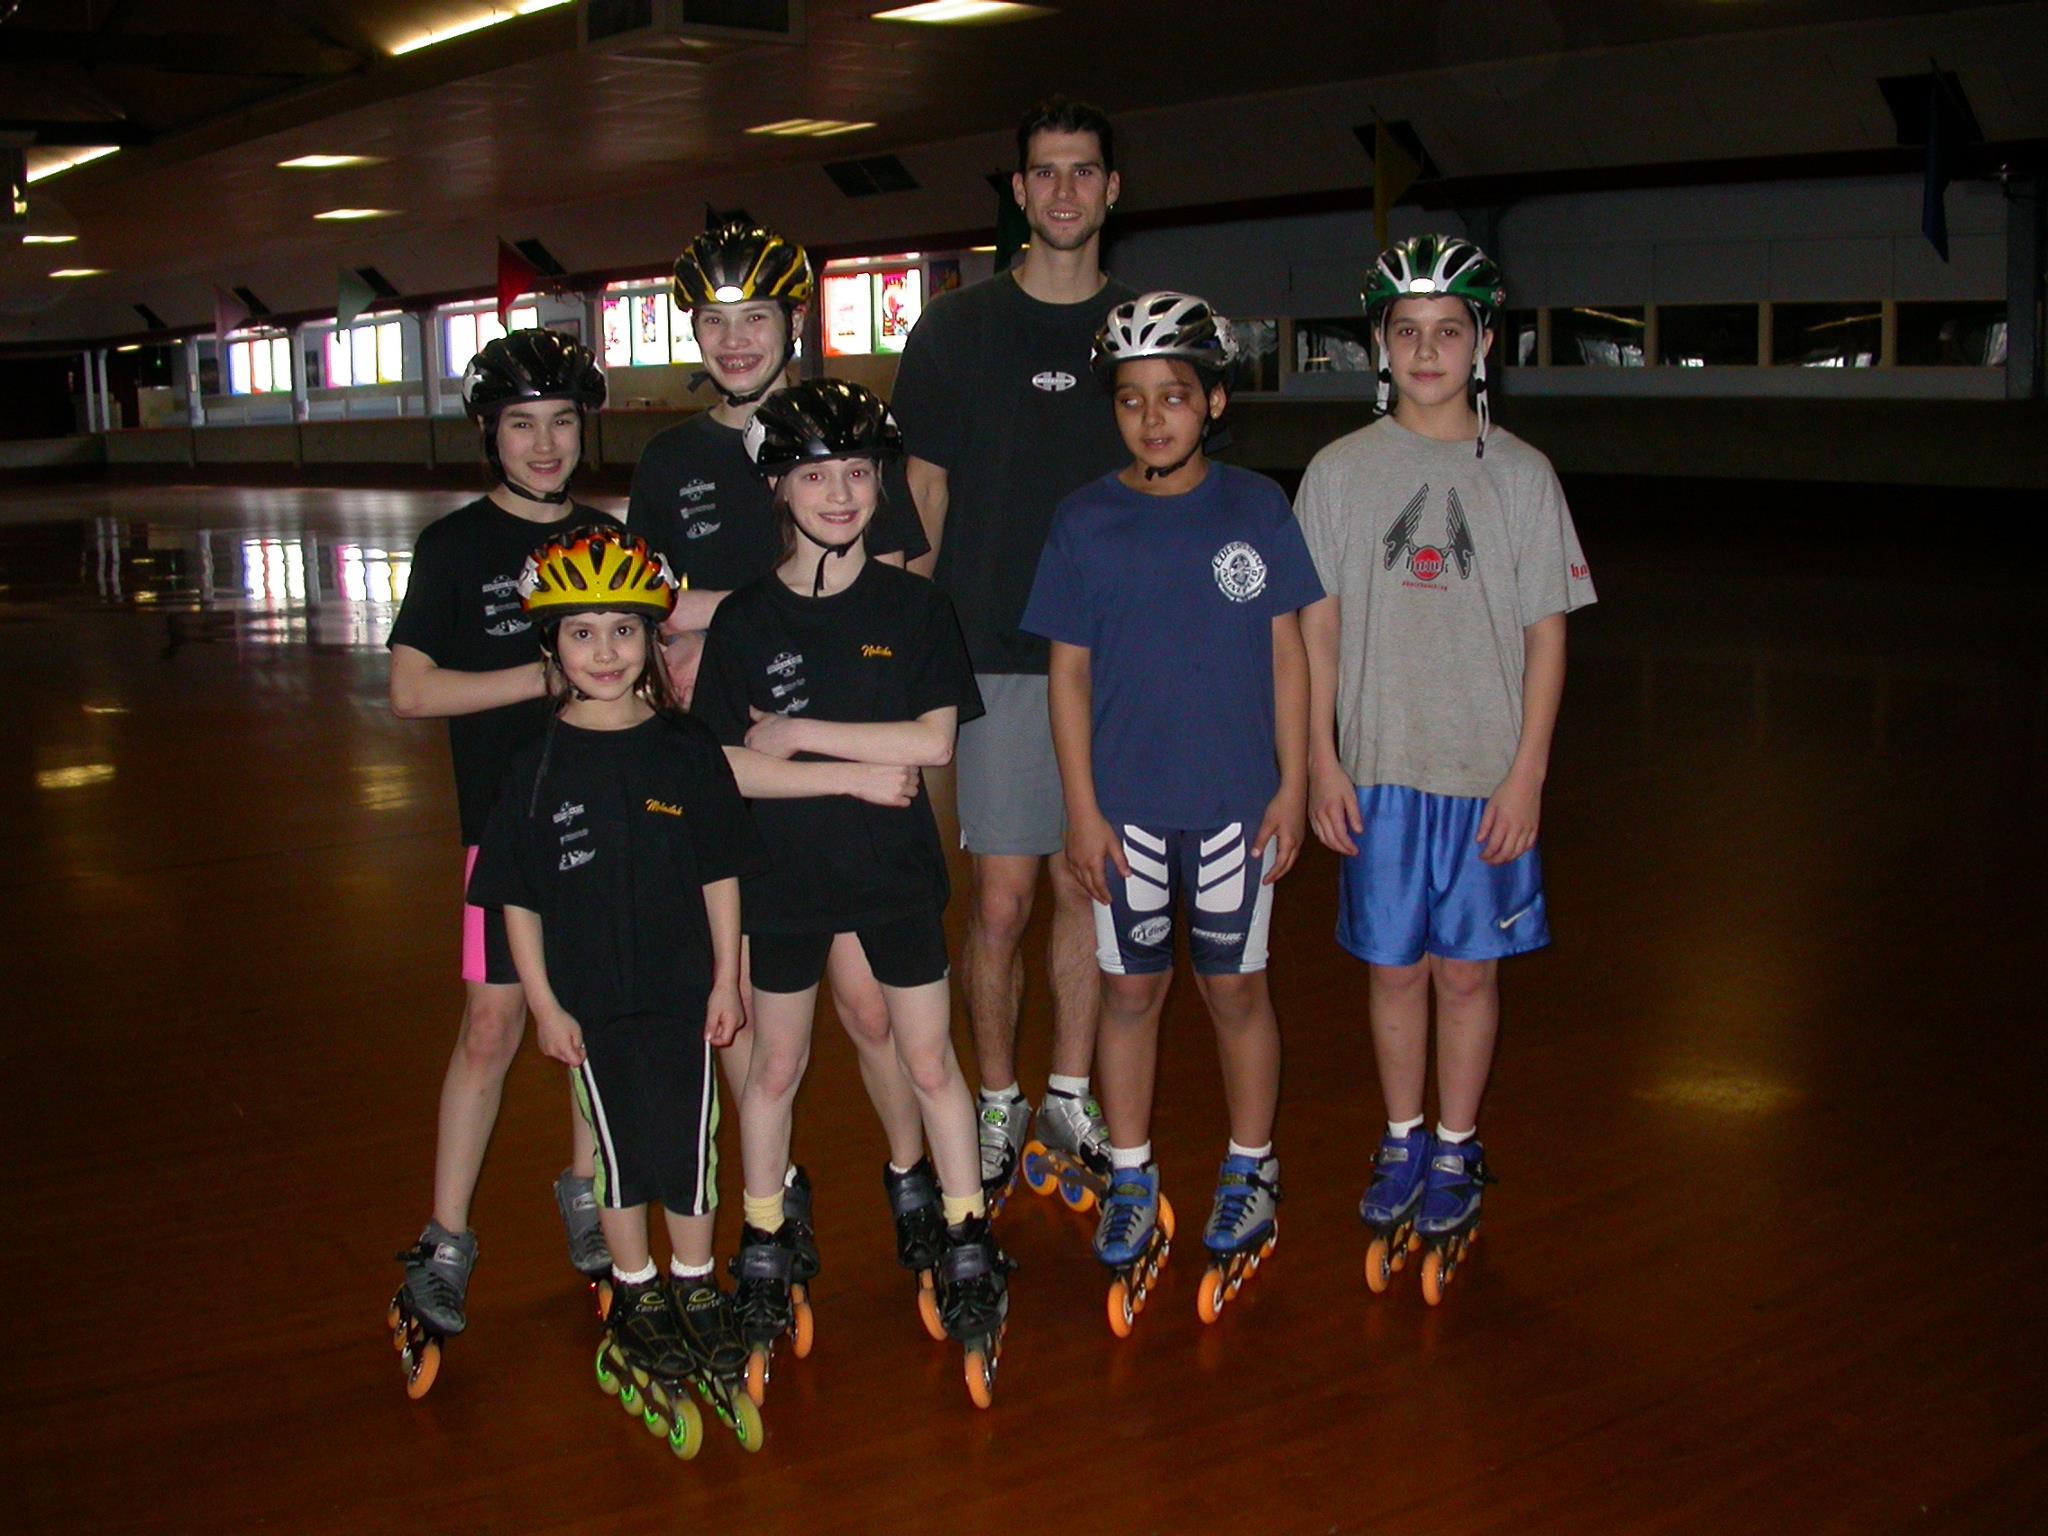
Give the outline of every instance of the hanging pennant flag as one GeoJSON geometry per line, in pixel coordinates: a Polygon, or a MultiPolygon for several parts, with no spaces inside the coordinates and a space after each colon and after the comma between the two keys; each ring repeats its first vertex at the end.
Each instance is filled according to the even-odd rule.
{"type": "Polygon", "coordinates": [[[378,296],[375,289],[353,269],[344,267],[338,270],[337,329],[345,329],[374,303],[378,296]]]}
{"type": "Polygon", "coordinates": [[[1923,181],[1922,230],[1944,264],[1951,260],[1945,196],[1952,177],[1955,142],[1958,137],[1956,117],[1939,65],[1931,63],[1928,78],[1926,151],[1923,181]]]}
{"type": "Polygon", "coordinates": [[[228,377],[227,348],[230,333],[244,326],[251,317],[251,310],[238,296],[215,285],[213,292],[214,302],[214,330],[217,358],[221,378],[224,382],[228,377]]]}
{"type": "Polygon", "coordinates": [[[995,239],[994,270],[999,273],[1007,269],[1017,254],[1031,238],[1030,226],[1023,210],[1016,202],[1011,175],[1004,173],[991,173],[987,178],[996,195],[997,207],[995,239]]]}
{"type": "Polygon", "coordinates": [[[509,312],[523,295],[539,291],[541,275],[538,269],[510,244],[501,238],[498,249],[497,310],[501,325],[509,326],[509,312]]]}
{"type": "Polygon", "coordinates": [[[1391,209],[1420,176],[1422,167],[1394,135],[1385,121],[1375,113],[1375,129],[1373,139],[1373,180],[1375,241],[1382,251],[1390,244],[1389,226],[1391,209]]]}

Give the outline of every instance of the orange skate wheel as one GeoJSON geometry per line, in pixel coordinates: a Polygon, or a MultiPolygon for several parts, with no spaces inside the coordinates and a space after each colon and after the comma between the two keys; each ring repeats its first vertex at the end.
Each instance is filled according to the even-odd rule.
{"type": "Polygon", "coordinates": [[[1431,1250],[1424,1259],[1421,1279],[1423,1295],[1427,1303],[1434,1307],[1442,1302],[1444,1287],[1449,1283],[1444,1271],[1443,1256],[1439,1251],[1431,1250]]]}
{"type": "Polygon", "coordinates": [[[1169,1243],[1174,1239],[1176,1227],[1176,1218],[1171,1203],[1162,1194],[1160,1204],[1159,1223],[1169,1243]]]}
{"type": "Polygon", "coordinates": [[[764,1403],[768,1374],[768,1351],[762,1347],[756,1347],[750,1352],[745,1379],[746,1397],[758,1408],[764,1403]]]}
{"type": "Polygon", "coordinates": [[[969,1396],[978,1409],[987,1409],[993,1401],[993,1368],[983,1349],[975,1348],[966,1352],[964,1362],[964,1374],[969,1396]]]}
{"type": "Polygon", "coordinates": [[[1388,1289],[1392,1271],[1399,1268],[1403,1261],[1400,1255],[1390,1255],[1385,1237],[1375,1237],[1369,1246],[1364,1265],[1365,1277],[1369,1290],[1374,1294],[1380,1294],[1388,1289]]]}
{"type": "Polygon", "coordinates": [[[1205,1272],[1198,1295],[1198,1315],[1204,1324],[1216,1323],[1229,1294],[1224,1282],[1222,1271],[1212,1267],[1205,1272]]]}
{"type": "Polygon", "coordinates": [[[424,1397],[436,1381],[441,1358],[441,1348],[439,1340],[430,1340],[421,1348],[409,1373],[406,1388],[408,1399],[418,1400],[424,1397]]]}
{"type": "Polygon", "coordinates": [[[813,1346],[815,1334],[815,1321],[814,1312],[807,1300],[800,1300],[795,1308],[794,1321],[793,1351],[797,1359],[807,1358],[813,1346]]]}
{"type": "Polygon", "coordinates": [[[943,1341],[946,1336],[933,1289],[921,1289],[918,1293],[918,1309],[921,1320],[929,1336],[935,1341],[943,1341]]]}
{"type": "Polygon", "coordinates": [[[1042,1143],[1034,1139],[1026,1143],[1022,1151],[1020,1162],[1023,1180],[1032,1192],[1040,1196],[1050,1196],[1058,1183],[1057,1175],[1048,1160],[1047,1150],[1042,1143]]]}
{"type": "Polygon", "coordinates": [[[1130,1292],[1124,1281],[1120,1278],[1113,1282],[1108,1291],[1107,1312],[1110,1329],[1117,1338],[1126,1338],[1131,1333],[1136,1313],[1130,1292]]]}

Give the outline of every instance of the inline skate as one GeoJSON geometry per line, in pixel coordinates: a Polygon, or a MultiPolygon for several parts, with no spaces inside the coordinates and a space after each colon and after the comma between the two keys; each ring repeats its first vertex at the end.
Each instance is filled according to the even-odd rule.
{"type": "Polygon", "coordinates": [[[927,1330],[935,1340],[946,1337],[933,1296],[935,1272],[946,1246],[946,1229],[933,1166],[928,1155],[901,1174],[885,1161],[882,1180],[894,1216],[898,1262],[918,1279],[918,1310],[927,1330]]]}
{"type": "Polygon", "coordinates": [[[1008,1308],[1007,1277],[1016,1263],[995,1244],[987,1216],[974,1216],[944,1231],[944,1249],[939,1261],[934,1294],[935,1308],[943,1335],[960,1343],[964,1350],[964,1374],[968,1393],[977,1408],[989,1408],[1006,1325],[1008,1308]]]}
{"type": "Polygon", "coordinates": [[[792,1271],[792,1281],[807,1288],[822,1268],[813,1219],[813,1189],[807,1173],[802,1166],[792,1164],[785,1180],[783,1199],[785,1226],[791,1233],[795,1256],[792,1271]]]}
{"type": "Polygon", "coordinates": [[[430,1219],[416,1245],[393,1256],[404,1266],[404,1279],[387,1310],[387,1325],[405,1373],[407,1397],[416,1400],[425,1396],[437,1378],[444,1340],[461,1333],[466,1327],[466,1289],[478,1254],[474,1232],[453,1233],[430,1219]]]}
{"type": "Polygon", "coordinates": [[[977,1111],[977,1120],[981,1181],[990,1219],[998,1216],[1016,1182],[1022,1148],[1027,1138],[1032,1108],[1021,1095],[1005,1099],[980,1098],[977,1111]]]}
{"type": "Polygon", "coordinates": [[[617,1281],[613,1288],[612,1303],[595,1361],[597,1385],[629,1414],[638,1413],[650,1434],[666,1439],[674,1454],[685,1461],[694,1458],[704,1444],[703,1417],[689,1393],[693,1368],[666,1288],[658,1277],[644,1281],[617,1281]]]}
{"type": "Polygon", "coordinates": [[[1386,1133],[1374,1158],[1375,1175],[1360,1205],[1361,1217],[1373,1234],[1365,1262],[1365,1275],[1369,1289],[1376,1294],[1386,1291],[1394,1273],[1404,1268],[1408,1256],[1421,1245],[1414,1228],[1428,1172],[1430,1133],[1419,1128],[1402,1136],[1386,1133]]]}
{"type": "Polygon", "coordinates": [[[792,1278],[796,1259],[794,1236],[786,1224],[772,1235],[752,1226],[743,1227],[739,1255],[729,1263],[738,1284],[733,1301],[748,1351],[745,1373],[745,1392],[758,1408],[764,1401],[776,1339],[787,1333],[796,1359],[806,1358],[813,1347],[815,1321],[805,1285],[792,1278]]]}
{"type": "Polygon", "coordinates": [[[1281,1199],[1278,1158],[1229,1155],[1221,1164],[1214,1204],[1204,1232],[1204,1242],[1211,1256],[1198,1293],[1198,1313],[1204,1323],[1214,1323],[1222,1310],[1277,1245],[1277,1207],[1281,1199]]]}
{"type": "Polygon", "coordinates": [[[1431,1306],[1439,1305],[1456,1269],[1477,1235],[1484,1186],[1497,1181],[1486,1170],[1483,1149],[1476,1138],[1458,1144],[1431,1138],[1428,1172],[1416,1229],[1426,1250],[1422,1270],[1422,1288],[1425,1300],[1431,1306]]]}
{"type": "Polygon", "coordinates": [[[690,1362],[689,1381],[723,1424],[733,1430],[743,1448],[750,1452],[760,1451],[765,1435],[760,1409],[745,1389],[750,1352],[732,1298],[711,1275],[695,1279],[670,1278],[670,1296],[683,1348],[690,1362]]]}
{"type": "Polygon", "coordinates": [[[1106,1297],[1109,1326],[1117,1338],[1127,1337],[1168,1257],[1175,1226],[1173,1207],[1160,1191],[1156,1161],[1140,1167],[1114,1169],[1093,1243],[1097,1257],[1115,1273],[1106,1297]]]}
{"type": "Polygon", "coordinates": [[[599,1221],[593,1179],[576,1177],[571,1170],[565,1170],[552,1186],[563,1223],[571,1264],[587,1280],[596,1314],[601,1322],[606,1319],[610,1307],[612,1258],[599,1221]]]}
{"type": "Polygon", "coordinates": [[[1097,1100],[1049,1090],[1036,1115],[1033,1138],[1022,1147],[1022,1176],[1028,1188],[1044,1197],[1056,1191],[1070,1209],[1084,1213],[1094,1208],[1109,1186],[1110,1164],[1107,1132],[1097,1100]]]}

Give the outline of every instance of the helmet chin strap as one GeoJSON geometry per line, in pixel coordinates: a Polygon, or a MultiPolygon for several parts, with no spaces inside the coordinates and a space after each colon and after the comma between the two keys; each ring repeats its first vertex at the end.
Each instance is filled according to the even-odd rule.
{"type": "MultiPolygon", "coordinates": [[[[496,443],[497,422],[494,418],[482,433],[486,459],[493,472],[502,483],[521,497],[541,503],[560,506],[569,500],[569,491],[566,481],[560,489],[552,492],[539,491],[522,484],[506,470],[496,443]]],[[[580,450],[583,411],[578,406],[579,445],[580,450]]]]}
{"type": "Polygon", "coordinates": [[[822,595],[827,561],[833,557],[844,557],[861,542],[864,532],[840,544],[831,544],[817,538],[804,528],[801,523],[792,519],[800,535],[821,551],[814,580],[812,596],[816,597],[822,595]]]}
{"type": "Polygon", "coordinates": [[[1206,418],[1197,442],[1183,458],[1172,465],[1164,468],[1149,466],[1145,468],[1143,476],[1147,481],[1171,477],[1187,465],[1206,446],[1217,419],[1212,416],[1206,418]]]}

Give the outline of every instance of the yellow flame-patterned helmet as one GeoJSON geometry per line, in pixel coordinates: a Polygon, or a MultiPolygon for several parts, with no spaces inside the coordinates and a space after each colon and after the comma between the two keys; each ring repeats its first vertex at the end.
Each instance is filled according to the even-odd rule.
{"type": "Polygon", "coordinates": [[[644,615],[657,624],[666,619],[675,606],[679,582],[662,555],[652,550],[643,538],[608,524],[586,524],[549,538],[528,557],[518,585],[523,610],[538,623],[581,613],[624,612],[644,615]]]}

